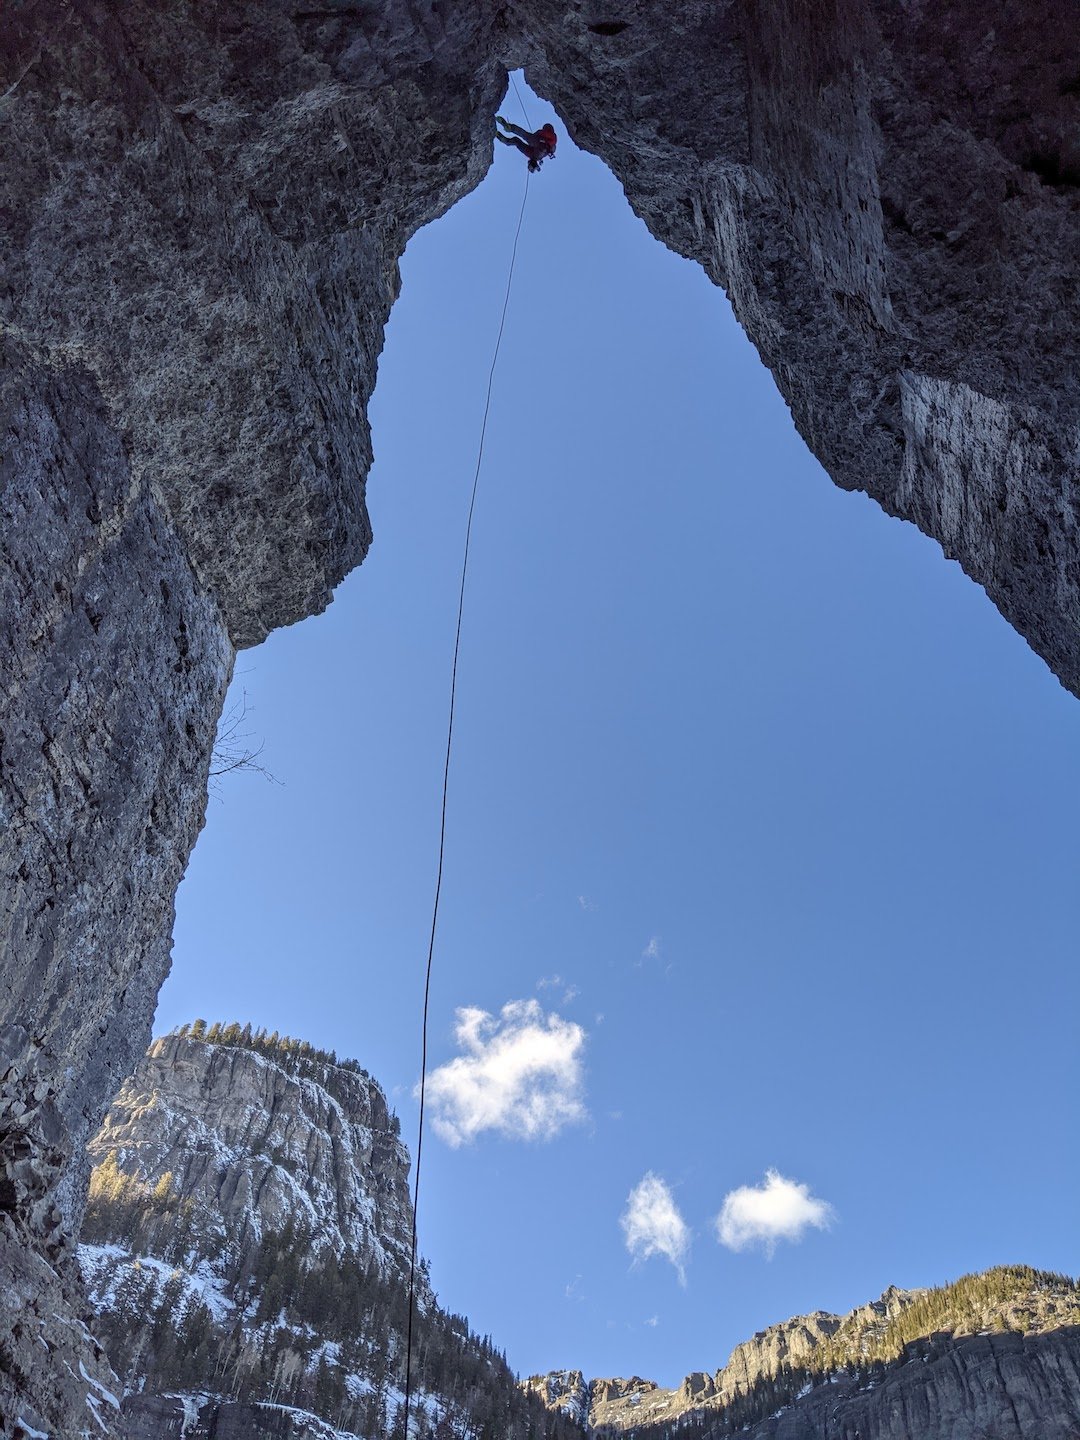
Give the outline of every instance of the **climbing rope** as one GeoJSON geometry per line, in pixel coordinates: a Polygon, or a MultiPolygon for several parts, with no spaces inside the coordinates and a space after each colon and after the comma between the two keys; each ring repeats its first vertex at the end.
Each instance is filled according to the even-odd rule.
{"type": "Polygon", "coordinates": [[[532,122],[517,83],[516,76],[511,72],[510,77],[513,88],[527,128],[533,130],[532,122]]]}
{"type": "Polygon", "coordinates": [[[417,1228],[425,1109],[429,1003],[433,957],[444,864],[448,786],[454,723],[457,675],[472,529],[491,401],[493,381],[504,331],[521,231],[529,190],[529,173],[526,169],[525,188],[518,217],[496,343],[489,373],[477,458],[468,512],[458,600],[443,778],[437,874],[426,967],[423,1005],[421,1070],[408,1296],[406,1375],[404,1400],[406,1440],[409,1434],[409,1419],[412,1391],[412,1347],[415,1306],[415,1282],[417,1251],[417,1228]]]}

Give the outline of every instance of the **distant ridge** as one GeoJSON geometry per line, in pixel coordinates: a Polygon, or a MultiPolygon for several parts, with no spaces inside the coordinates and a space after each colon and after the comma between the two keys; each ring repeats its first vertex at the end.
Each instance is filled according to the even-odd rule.
{"type": "Polygon", "coordinates": [[[819,1311],[772,1326],[736,1347],[726,1365],[713,1374],[692,1371],[677,1389],[667,1390],[642,1377],[585,1380],[581,1371],[555,1371],[523,1382],[550,1408],[601,1435],[632,1435],[637,1440],[695,1440],[739,1434],[755,1440],[782,1435],[784,1440],[957,1440],[1014,1437],[1018,1440],[1073,1440],[1080,1432],[1080,1285],[1070,1277],[1025,1266],[1002,1266],[927,1290],[905,1291],[891,1286],[879,1299],[841,1316],[819,1311]]]}

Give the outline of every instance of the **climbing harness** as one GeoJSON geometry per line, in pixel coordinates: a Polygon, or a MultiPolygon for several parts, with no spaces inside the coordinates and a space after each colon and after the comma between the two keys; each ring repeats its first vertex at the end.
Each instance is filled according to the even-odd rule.
{"type": "MultiPolygon", "coordinates": [[[[425,1107],[429,1001],[433,958],[444,864],[448,786],[454,723],[457,675],[472,529],[491,401],[493,381],[502,341],[513,280],[520,235],[528,197],[530,174],[526,169],[525,188],[517,221],[497,338],[488,378],[484,410],[467,520],[458,600],[443,778],[437,871],[426,967],[423,1005],[421,1070],[408,1295],[406,1374],[404,1398],[404,1435],[407,1440],[412,1392],[412,1348],[415,1307],[415,1283],[417,1252],[417,1228],[425,1107]]],[[[519,91],[518,100],[529,121],[519,91]]]]}

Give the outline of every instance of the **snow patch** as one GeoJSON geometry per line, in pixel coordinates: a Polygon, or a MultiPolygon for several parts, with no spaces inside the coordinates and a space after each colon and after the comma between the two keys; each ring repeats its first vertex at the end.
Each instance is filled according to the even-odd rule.
{"type": "Polygon", "coordinates": [[[120,1405],[116,1397],[103,1385],[88,1374],[82,1361],[80,1359],[79,1368],[81,1378],[98,1392],[101,1398],[114,1409],[119,1411],[120,1405]]]}
{"type": "Polygon", "coordinates": [[[114,1244],[102,1245],[79,1244],[78,1259],[91,1302],[99,1312],[115,1308],[118,1288],[134,1266],[151,1275],[155,1289],[162,1287],[174,1277],[179,1277],[182,1283],[182,1291],[177,1303],[178,1313],[196,1302],[205,1305],[216,1325],[226,1320],[235,1306],[225,1293],[225,1283],[206,1259],[201,1260],[192,1272],[147,1255],[129,1252],[114,1244]]]}

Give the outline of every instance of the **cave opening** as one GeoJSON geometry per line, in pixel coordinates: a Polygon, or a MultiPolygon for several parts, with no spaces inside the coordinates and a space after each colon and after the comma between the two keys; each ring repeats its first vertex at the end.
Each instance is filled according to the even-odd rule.
{"type": "MultiPolygon", "coordinates": [[[[1015,876],[1063,863],[1049,837],[1063,834],[1077,777],[1064,696],[1029,651],[931,542],[827,481],[718,289],[650,237],[603,164],[561,139],[559,155],[534,181],[494,403],[467,611],[443,929],[435,964],[434,1064],[452,1058],[456,1009],[473,1006],[498,1023],[507,1004],[534,1003],[588,1033],[587,1120],[545,1147],[496,1139],[430,1149],[420,1240],[445,1300],[498,1337],[522,1372],[547,1368],[570,1349],[593,1374],[643,1372],[676,1384],[690,1361],[712,1369],[734,1341],[786,1313],[857,1302],[892,1281],[949,1274],[1023,1214],[1003,1177],[981,1239],[960,1212],[908,1254],[863,1198],[886,1173],[926,1174],[908,1203],[933,1205],[925,1142],[904,1117],[933,1103],[939,1080],[925,1073],[875,1097],[875,1122],[856,1151],[792,1100],[824,1066],[874,1074],[882,1055],[881,1016],[912,1046],[929,1046],[956,1077],[977,1067],[986,1044],[1016,1038],[1001,987],[1028,919],[997,904],[1015,876]],[[842,1247],[821,1236],[785,1268],[739,1268],[705,1234],[723,1191],[777,1164],[813,1181],[843,1216],[842,1247]],[[693,1284],[683,1291],[671,1266],[629,1270],[616,1220],[627,1191],[646,1169],[674,1175],[698,1233],[693,1284]],[[703,1115],[724,1117],[724,1155],[717,1168],[694,1163],[703,1115]],[[967,1038],[952,1031],[990,954],[993,979],[967,1038]],[[1019,734],[1029,735],[1041,779],[1009,773],[1019,734]],[[1049,838],[1037,861],[1018,843],[1017,815],[1049,838]],[[594,1205],[582,1206],[580,1175],[596,1174],[594,1205]]],[[[376,543],[325,615],[279,633],[237,663],[278,788],[238,779],[213,812],[179,896],[174,975],[163,990],[158,1028],[204,1013],[279,1027],[357,1057],[386,1085],[409,1133],[454,585],[480,405],[524,167],[507,153],[480,187],[409,244],[372,408],[376,460],[368,488],[376,543]]],[[[1028,1005],[1031,1024],[1061,977],[1050,945],[1028,1005]]],[[[960,1181],[973,1161],[940,1138],[936,1162],[960,1181]]],[[[1031,1044],[1022,1063],[1050,1086],[1058,1062],[1031,1044]]],[[[1068,920],[1066,904],[1045,917],[1047,939],[1068,920]]]]}

